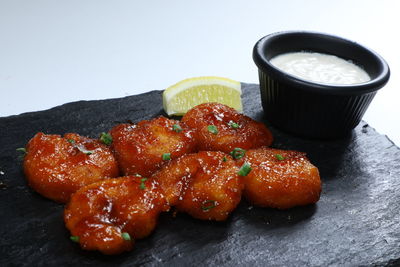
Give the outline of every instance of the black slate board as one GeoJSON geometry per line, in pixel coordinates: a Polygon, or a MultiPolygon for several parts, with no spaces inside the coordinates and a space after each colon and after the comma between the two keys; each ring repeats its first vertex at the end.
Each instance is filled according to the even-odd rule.
{"type": "MultiPolygon", "coordinates": [[[[162,108],[161,91],[153,91],[145,94],[116,99],[96,101],[82,101],[63,105],[49,110],[24,114],[0,119],[0,266],[114,265],[122,266],[145,265],[190,266],[219,266],[246,265],[267,266],[276,265],[295,266],[364,265],[400,265],[400,149],[385,136],[379,134],[363,121],[346,139],[331,141],[321,141],[301,139],[282,132],[272,127],[275,138],[274,147],[305,151],[313,163],[319,167],[323,183],[323,191],[320,201],[315,205],[296,208],[285,211],[250,207],[244,200],[226,222],[220,223],[195,220],[184,214],[179,214],[174,218],[170,212],[162,215],[156,230],[149,238],[138,241],[133,251],[116,256],[104,256],[99,253],[83,251],[75,244],[69,241],[69,234],[64,226],[62,218],[63,206],[41,197],[26,186],[16,148],[21,147],[38,131],[61,134],[71,131],[97,138],[100,132],[109,130],[116,123],[128,120],[135,122],[164,114],[162,108]]],[[[258,120],[263,120],[258,85],[243,84],[245,113],[258,120]]]]}

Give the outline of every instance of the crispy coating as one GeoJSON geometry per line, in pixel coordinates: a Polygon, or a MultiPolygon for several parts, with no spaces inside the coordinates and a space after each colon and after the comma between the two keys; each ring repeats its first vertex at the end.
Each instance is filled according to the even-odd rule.
{"type": "Polygon", "coordinates": [[[245,186],[244,195],[250,203],[257,206],[283,209],[315,203],[319,200],[321,189],[321,183],[318,168],[311,164],[304,152],[274,149],[265,147],[246,151],[246,156],[238,161],[239,166],[245,162],[250,163],[252,170],[244,179],[245,186]]]}
{"type": "Polygon", "coordinates": [[[119,172],[117,163],[110,148],[99,141],[81,136],[77,134],[71,133],[65,134],[63,138],[59,135],[49,135],[39,132],[28,142],[26,149],[27,152],[24,158],[24,172],[29,185],[31,187],[40,194],[55,201],[64,203],[68,201],[71,195],[81,187],[106,178],[119,176],[119,172]]]}
{"type": "Polygon", "coordinates": [[[243,182],[237,173],[238,169],[233,159],[228,155],[222,152],[213,151],[209,152],[203,151],[198,153],[185,155],[171,162],[152,176],[160,183],[160,185],[170,206],[175,206],[178,211],[186,212],[195,218],[206,220],[213,220],[220,221],[225,220],[228,216],[236,207],[240,201],[243,188],[243,182]]]}
{"type": "Polygon", "coordinates": [[[225,105],[217,103],[205,103],[196,106],[190,110],[183,116],[182,121],[194,129],[198,140],[198,149],[203,150],[222,151],[227,153],[231,152],[234,148],[248,149],[271,145],[273,140],[272,134],[269,130],[263,123],[255,121],[249,117],[239,113],[235,110],[225,105]]]}
{"type": "Polygon", "coordinates": [[[193,131],[188,128],[184,123],[163,117],[159,117],[154,119],[142,121],[136,124],[120,124],[114,127],[110,132],[113,138],[113,146],[120,168],[124,175],[130,175],[139,174],[145,176],[149,176],[170,160],[163,158],[163,154],[168,153],[171,159],[176,158],[184,154],[189,153],[194,151],[196,145],[193,136],[193,131]],[[174,128],[174,125],[178,125],[178,128],[174,128]]]}
{"type": "Polygon", "coordinates": [[[82,248],[86,250],[98,250],[105,254],[117,254],[122,252],[131,250],[135,239],[143,238],[149,235],[155,228],[159,214],[163,211],[167,211],[170,208],[166,205],[166,201],[160,190],[158,183],[154,180],[136,176],[126,176],[97,182],[82,188],[75,193],[66,207],[64,213],[64,219],[66,226],[70,231],[72,236],[79,238],[79,243],[82,248]],[[130,240],[126,239],[127,233],[130,240]]]}

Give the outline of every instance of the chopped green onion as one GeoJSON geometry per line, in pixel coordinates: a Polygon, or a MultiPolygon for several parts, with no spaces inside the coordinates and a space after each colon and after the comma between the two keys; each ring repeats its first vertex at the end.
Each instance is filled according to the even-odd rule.
{"type": "Polygon", "coordinates": [[[171,154],[169,153],[164,153],[162,156],[162,160],[171,160],[171,154]]]}
{"type": "Polygon", "coordinates": [[[280,161],[284,160],[285,158],[280,154],[275,154],[275,156],[274,154],[275,158],[279,160],[280,161]]]}
{"type": "Polygon", "coordinates": [[[217,133],[218,135],[218,130],[216,126],[214,125],[208,125],[207,128],[209,132],[216,135],[217,133]]]}
{"type": "Polygon", "coordinates": [[[243,157],[244,157],[244,156],[246,152],[247,151],[241,148],[234,148],[234,150],[230,152],[230,155],[235,159],[239,159],[243,157]]]}
{"type": "Polygon", "coordinates": [[[174,124],[172,128],[175,132],[179,133],[183,130],[180,125],[176,124],[174,124]]]}
{"type": "Polygon", "coordinates": [[[229,121],[228,124],[231,128],[235,129],[239,128],[239,124],[233,121],[229,121]]]}
{"type": "Polygon", "coordinates": [[[139,187],[141,190],[144,190],[146,187],[144,182],[148,179],[146,178],[142,178],[140,179],[141,183],[139,187]]]}
{"type": "Polygon", "coordinates": [[[94,150],[88,150],[83,146],[79,145],[75,147],[81,152],[87,155],[90,155],[94,153],[94,150]]]}
{"type": "Polygon", "coordinates": [[[79,243],[80,238],[78,237],[80,236],[70,236],[70,240],[76,243],[79,243]]]}
{"type": "Polygon", "coordinates": [[[240,176],[247,176],[250,172],[252,169],[250,164],[246,162],[241,166],[241,167],[238,172],[237,174],[240,176]]]}
{"type": "Polygon", "coordinates": [[[24,147],[20,148],[17,148],[16,151],[18,152],[22,152],[20,153],[22,154],[18,155],[18,159],[21,160],[23,160],[27,153],[27,152],[26,148],[22,148],[24,147]]]}
{"type": "Polygon", "coordinates": [[[26,148],[20,147],[22,148],[17,148],[16,151],[26,154],[27,152],[26,148]]]}
{"type": "Polygon", "coordinates": [[[224,162],[228,161],[227,160],[227,157],[225,155],[222,160],[224,162]]]}
{"type": "Polygon", "coordinates": [[[112,141],[112,136],[108,133],[102,132],[100,136],[100,141],[107,145],[110,145],[111,144],[113,140],[112,141]]]}
{"type": "Polygon", "coordinates": [[[201,207],[201,208],[203,211],[207,211],[215,207],[216,207],[216,201],[212,200],[209,200],[205,201],[201,207]]]}
{"type": "Polygon", "coordinates": [[[130,235],[128,234],[130,233],[125,232],[124,231],[121,235],[124,240],[126,241],[130,241],[131,239],[130,235]]]}
{"type": "Polygon", "coordinates": [[[67,139],[68,142],[74,145],[74,147],[78,149],[81,152],[87,155],[90,155],[94,153],[94,150],[87,150],[84,146],[80,144],[76,144],[75,140],[71,139],[67,139]]]}

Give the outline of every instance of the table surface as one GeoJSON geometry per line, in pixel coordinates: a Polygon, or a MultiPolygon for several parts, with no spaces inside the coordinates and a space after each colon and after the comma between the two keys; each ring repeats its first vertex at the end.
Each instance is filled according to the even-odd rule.
{"type": "Polygon", "coordinates": [[[105,99],[138,94],[153,90],[161,90],[185,78],[206,75],[222,76],[245,82],[258,83],[257,69],[252,59],[252,49],[256,41],[267,34],[284,30],[310,30],[335,34],[358,42],[378,52],[388,63],[391,69],[391,78],[387,85],[378,92],[363,119],[379,132],[388,136],[395,144],[400,144],[400,125],[398,117],[400,113],[399,96],[400,79],[398,74],[400,69],[400,55],[396,34],[400,19],[398,12],[400,5],[398,1],[344,1],[261,1],[216,1],[206,0],[198,2],[190,1],[112,1],[92,0],[55,1],[1,0],[0,5],[0,93],[0,117],[47,109],[65,103],[80,100],[105,99]]]}

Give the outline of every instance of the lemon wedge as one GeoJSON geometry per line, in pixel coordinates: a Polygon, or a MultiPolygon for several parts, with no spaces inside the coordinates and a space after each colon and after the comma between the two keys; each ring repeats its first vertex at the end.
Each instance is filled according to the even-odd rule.
{"type": "Polygon", "coordinates": [[[243,109],[241,99],[241,83],[227,78],[211,76],[205,76],[203,77],[196,77],[183,80],[167,88],[163,93],[163,105],[165,112],[169,115],[183,115],[190,109],[199,104],[207,102],[218,102],[229,106],[241,113],[243,109]]]}

